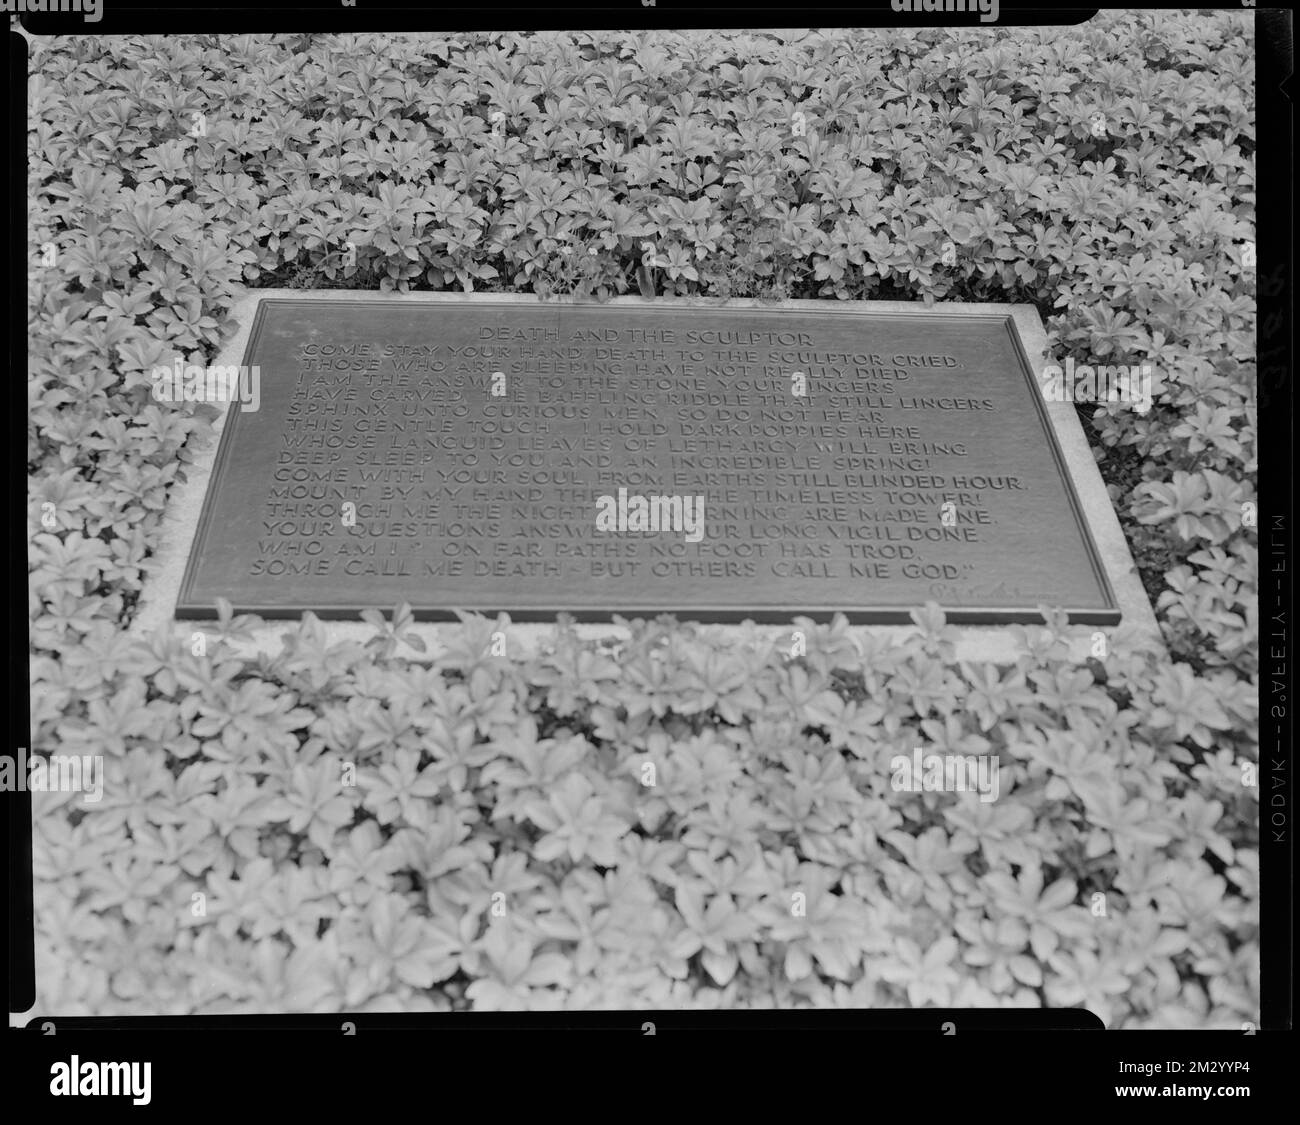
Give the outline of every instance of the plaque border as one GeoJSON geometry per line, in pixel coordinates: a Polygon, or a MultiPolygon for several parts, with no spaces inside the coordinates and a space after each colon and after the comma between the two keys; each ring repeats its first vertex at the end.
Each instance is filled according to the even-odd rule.
{"type": "MultiPolygon", "coordinates": [[[[942,312],[942,303],[911,309],[874,310],[860,303],[808,301],[774,304],[769,311],[815,317],[924,317],[968,325],[974,323],[1007,331],[1053,463],[1064,485],[1071,512],[1104,604],[1100,607],[1060,606],[1071,624],[1117,626],[1123,618],[1107,569],[1103,564],[1073,478],[1037,383],[1015,317],[1011,312],[942,312]]],[[[912,625],[915,606],[836,606],[794,605],[755,607],[693,605],[682,608],[628,605],[605,610],[584,605],[520,606],[491,601],[448,607],[411,604],[416,622],[448,622],[458,620],[457,611],[490,615],[504,613],[517,622],[550,622],[562,613],[576,622],[610,623],[614,618],[672,614],[681,620],[723,624],[785,624],[797,615],[825,623],[842,613],[852,625],[912,625]]],[[[194,589],[201,546],[207,542],[212,526],[215,502],[234,443],[243,404],[230,402],[188,554],[172,618],[179,620],[216,620],[216,606],[195,600],[194,589]]],[[[763,314],[763,304],[703,304],[681,299],[615,299],[605,302],[566,299],[549,303],[555,311],[671,308],[675,313],[702,314],[734,313],[763,314]]],[[[231,603],[234,614],[253,614],[268,620],[297,619],[309,611],[322,620],[356,620],[365,609],[392,609],[369,604],[329,605],[231,603]]],[[[946,607],[941,604],[947,622],[956,625],[1017,625],[1045,623],[1041,612],[1021,606],[946,607]]],[[[240,363],[248,367],[271,307],[321,305],[315,297],[263,297],[259,299],[240,363]]],[[[440,294],[449,305],[462,303],[506,309],[545,304],[520,294],[440,294]]],[[[343,305],[351,298],[359,309],[380,305],[435,309],[440,301],[416,305],[400,297],[386,298],[367,294],[332,297],[328,305],[343,305]]]]}

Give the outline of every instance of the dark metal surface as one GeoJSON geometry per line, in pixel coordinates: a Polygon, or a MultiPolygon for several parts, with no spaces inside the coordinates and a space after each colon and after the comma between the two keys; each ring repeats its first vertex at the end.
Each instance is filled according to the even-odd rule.
{"type": "Polygon", "coordinates": [[[265,617],[294,616],[307,609],[334,618],[408,601],[422,619],[451,618],[453,609],[508,612],[515,620],[543,620],[562,610],[584,620],[671,611],[700,621],[786,621],[796,613],[822,619],[840,610],[858,622],[905,622],[912,608],[934,599],[958,622],[1036,622],[1038,603],[1066,608],[1074,621],[1111,625],[1120,618],[1010,317],[927,313],[494,303],[323,302],[308,299],[263,301],[244,362],[260,370],[261,402],[256,413],[231,407],[177,607],[177,617],[212,617],[217,596],[265,617]],[[598,531],[597,497],[703,497],[703,538],[690,543],[685,529],[598,531]],[[803,398],[792,393],[799,372],[807,381],[803,398]]]}

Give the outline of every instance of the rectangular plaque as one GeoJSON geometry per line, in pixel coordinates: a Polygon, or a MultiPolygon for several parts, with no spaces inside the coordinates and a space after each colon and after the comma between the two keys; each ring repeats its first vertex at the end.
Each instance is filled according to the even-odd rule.
{"type": "Polygon", "coordinates": [[[243,362],[261,377],[257,410],[231,405],[177,605],[177,617],[212,617],[217,597],[265,617],[291,617],[307,609],[334,619],[408,602],[421,620],[450,619],[458,608],[539,621],[565,611],[581,621],[670,612],[701,621],[785,622],[798,613],[822,620],[839,611],[860,623],[906,623],[912,609],[934,600],[958,623],[1039,622],[1038,604],[1064,608],[1075,622],[1115,625],[1120,617],[1012,317],[840,308],[745,308],[539,303],[474,298],[460,302],[263,300],[243,362]]]}

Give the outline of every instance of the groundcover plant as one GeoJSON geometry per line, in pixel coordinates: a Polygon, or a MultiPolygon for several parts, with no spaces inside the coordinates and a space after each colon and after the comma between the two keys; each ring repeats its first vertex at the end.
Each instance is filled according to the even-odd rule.
{"type": "Polygon", "coordinates": [[[1107,13],[1077,28],[896,31],[58,38],[30,44],[29,491],[33,754],[102,756],[103,796],[38,791],[33,798],[38,1013],[66,1014],[1083,1004],[1113,1027],[1235,1027],[1258,1018],[1258,874],[1253,21],[1248,13],[1107,13]],[[409,611],[371,614],[372,640],[329,644],[314,617],[286,625],[278,654],[240,658],[232,644],[255,624],[225,611],[199,646],[183,624],[143,640],[128,635],[171,490],[211,435],[212,407],[154,400],[148,372],[176,356],[208,363],[231,330],[229,308],[247,286],[578,293],[1033,302],[1059,354],[1156,366],[1153,408],[1108,401],[1079,409],[1164,632],[1167,652],[1120,632],[1102,657],[1071,660],[1063,620],[1017,629],[1022,655],[1000,667],[955,660],[950,626],[930,607],[907,643],[854,643],[844,624],[796,620],[804,651],[743,632],[725,644],[673,618],[632,621],[621,645],[584,637],[562,619],[542,652],[493,651],[509,621],[468,617],[436,660],[408,654],[409,611]],[[888,763],[917,746],[998,757],[1000,796],[896,790],[888,763]]]}

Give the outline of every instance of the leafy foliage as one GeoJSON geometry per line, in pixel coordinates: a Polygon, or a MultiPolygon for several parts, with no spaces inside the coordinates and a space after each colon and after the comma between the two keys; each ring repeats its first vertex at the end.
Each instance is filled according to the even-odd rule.
{"type": "Polygon", "coordinates": [[[108,773],[100,804],[36,793],[34,851],[42,1008],[57,1013],[592,1007],[1085,1004],[1115,1026],[1237,1026],[1258,1008],[1257,795],[1244,776],[1258,757],[1257,555],[1251,511],[1255,454],[1253,99],[1248,15],[1109,12],[1079,29],[680,35],[669,33],[61,39],[32,44],[29,418],[33,751],[103,753],[108,773]],[[841,621],[804,630],[806,654],[720,642],[672,619],[633,622],[620,649],[579,637],[564,620],[540,653],[486,656],[494,623],[471,617],[434,662],[401,657],[410,613],[370,614],[371,641],[328,646],[310,614],[269,658],[241,659],[232,643],[260,623],[224,611],[202,656],[179,630],[141,641],[126,636],[170,491],[212,432],[209,407],[152,402],[146,373],[177,354],[201,363],[215,354],[246,284],[517,291],[1030,301],[1043,310],[1055,350],[1114,363],[1155,362],[1159,390],[1145,415],[1113,401],[1087,408],[1096,451],[1176,660],[1121,643],[1096,668],[1071,662],[1055,628],[1025,630],[1018,662],[1001,668],[955,662],[942,616],[927,610],[915,640],[857,648],[841,621]],[[886,763],[922,742],[999,758],[1002,797],[894,792],[886,763]]]}

